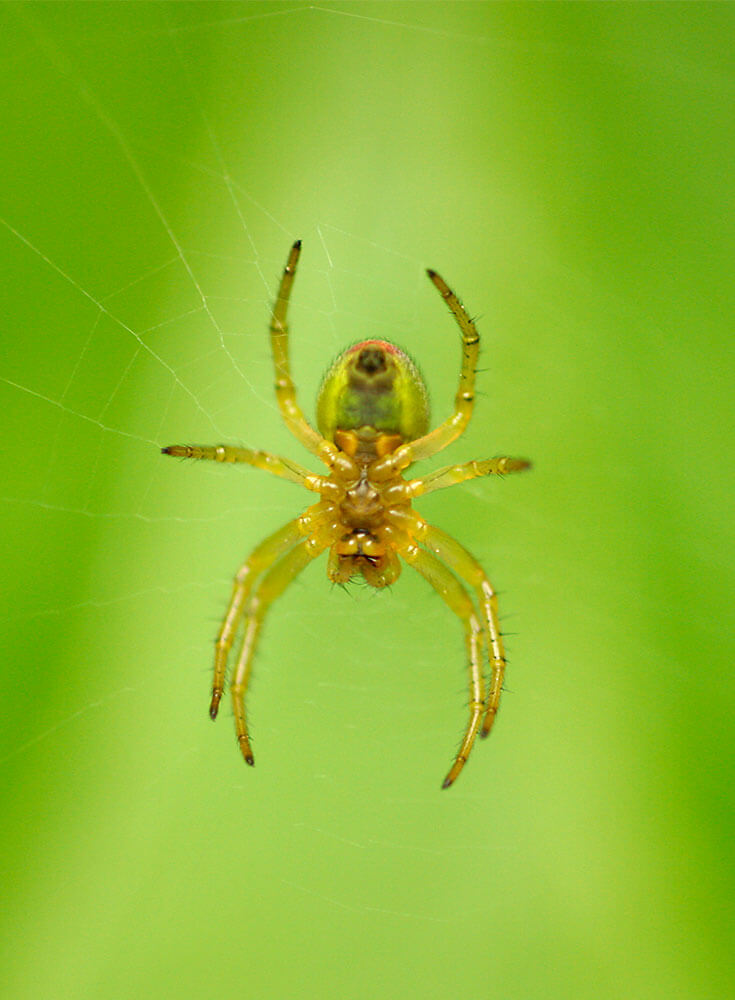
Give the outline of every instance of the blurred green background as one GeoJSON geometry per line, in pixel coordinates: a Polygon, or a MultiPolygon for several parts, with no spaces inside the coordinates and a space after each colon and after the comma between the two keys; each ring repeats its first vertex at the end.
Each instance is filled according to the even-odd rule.
{"type": "Polygon", "coordinates": [[[1,748],[3,892],[0,962],[4,997],[259,997],[732,998],[734,989],[732,392],[735,13],[731,5],[293,4],[4,4],[0,173],[2,484],[3,647],[1,748]],[[277,418],[266,330],[270,300],[292,239],[305,241],[291,312],[293,365],[302,403],[310,415],[322,370],[347,342],[377,336],[397,341],[417,358],[429,384],[436,421],[449,413],[459,365],[458,332],[422,271],[435,266],[464,300],[483,336],[479,401],[467,435],[431,466],[506,453],[533,457],[531,474],[469,484],[425,499],[418,508],[480,556],[498,590],[511,661],[498,725],[448,793],[439,788],[465,724],[467,694],[461,626],[410,569],[389,593],[332,589],[320,560],[273,607],[258,651],[249,705],[257,764],[251,771],[239,759],[228,705],[215,726],[207,719],[212,643],[238,563],[257,542],[311,501],[300,489],[252,470],[168,461],[157,450],[166,443],[231,441],[310,461],[277,418]]]}

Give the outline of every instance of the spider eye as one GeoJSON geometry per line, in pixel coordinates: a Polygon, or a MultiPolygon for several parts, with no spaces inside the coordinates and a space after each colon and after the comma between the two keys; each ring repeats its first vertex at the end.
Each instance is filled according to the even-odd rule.
{"type": "Polygon", "coordinates": [[[429,415],[427,392],[420,374],[410,357],[394,345],[385,341],[371,340],[355,344],[338,357],[323,379],[317,402],[317,424],[323,436],[333,442],[336,430],[357,430],[366,427],[383,434],[397,434],[403,441],[414,440],[427,432],[429,415]]]}

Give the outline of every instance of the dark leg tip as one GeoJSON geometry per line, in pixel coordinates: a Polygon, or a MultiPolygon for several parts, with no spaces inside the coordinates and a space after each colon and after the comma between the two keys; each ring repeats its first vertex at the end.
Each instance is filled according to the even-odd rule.
{"type": "Polygon", "coordinates": [[[244,757],[246,763],[250,766],[254,766],[254,758],[252,754],[249,754],[244,757]]]}
{"type": "Polygon", "coordinates": [[[447,777],[442,784],[442,789],[450,788],[449,787],[453,784],[452,780],[448,777],[447,777]]]}

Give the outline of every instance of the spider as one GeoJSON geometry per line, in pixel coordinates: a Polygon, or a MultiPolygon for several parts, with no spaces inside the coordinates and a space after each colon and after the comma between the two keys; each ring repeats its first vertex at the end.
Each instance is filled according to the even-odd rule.
{"type": "Polygon", "coordinates": [[[480,564],[459,542],[427,522],[410,507],[413,499],[478,477],[520,471],[531,466],[526,459],[502,457],[448,466],[414,479],[403,479],[403,473],[415,462],[437,454],[462,434],[471,416],[479,340],[475,324],[440,275],[429,269],[426,273],[456,319],[461,334],[462,360],[453,414],[430,432],[427,388],[412,360],[393,343],[370,339],[351,346],[336,359],[322,381],[316,404],[318,432],[309,424],[297,402],[289,364],[287,310],[301,250],[301,240],[291,247],[272,313],[270,335],[275,373],[275,391],[282,419],[295,437],[327,466],[328,475],[318,475],[291,461],[262,451],[230,446],[173,445],[161,449],[166,455],[251,465],[306,488],[321,498],[258,545],[237,571],[228,608],[216,639],[210,717],[215,720],[223,692],[228,659],[238,631],[244,630],[243,644],[232,675],[231,690],[237,739],[246,763],[255,764],[246,722],[244,699],[258,636],[268,607],[312,560],[328,549],[327,576],[340,585],[361,574],[367,584],[378,589],[394,583],[401,571],[399,556],[426,579],[463,623],[469,667],[469,718],[459,751],[441,787],[447,788],[457,779],[478,735],[488,736],[498,709],[506,662],[498,619],[496,594],[480,564]],[[486,694],[482,660],[486,651],[489,664],[489,688],[486,694]],[[466,589],[474,590],[476,605],[466,589]]]}

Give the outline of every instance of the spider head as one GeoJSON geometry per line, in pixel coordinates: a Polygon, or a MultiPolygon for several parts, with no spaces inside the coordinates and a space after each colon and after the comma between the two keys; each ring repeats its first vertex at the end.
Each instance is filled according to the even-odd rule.
{"type": "Polygon", "coordinates": [[[357,530],[344,534],[330,549],[327,573],[332,582],[345,583],[362,574],[368,585],[379,589],[390,585],[400,576],[401,566],[396,553],[377,536],[367,531],[357,530]]]}
{"type": "Polygon", "coordinates": [[[378,340],[367,340],[351,346],[336,359],[322,381],[317,401],[317,423],[321,434],[330,441],[335,441],[335,431],[371,428],[382,434],[399,435],[403,441],[414,440],[427,432],[429,411],[427,391],[420,373],[408,355],[389,342],[378,340]]]}

